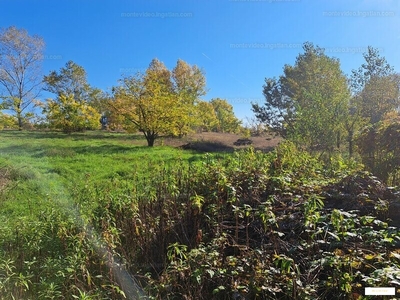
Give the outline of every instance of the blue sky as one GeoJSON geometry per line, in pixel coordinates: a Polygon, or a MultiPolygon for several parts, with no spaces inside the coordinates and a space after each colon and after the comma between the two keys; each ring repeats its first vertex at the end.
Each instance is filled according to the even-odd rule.
{"type": "Polygon", "coordinates": [[[139,0],[0,0],[0,27],[16,26],[44,38],[46,45],[43,73],[47,74],[52,70],[58,70],[71,60],[85,68],[90,85],[107,90],[116,84],[123,74],[128,75],[145,70],[153,58],[157,58],[165,63],[171,70],[180,58],[203,69],[206,75],[208,92],[202,99],[207,100],[218,97],[226,99],[233,105],[236,115],[242,119],[253,116],[250,102],[263,102],[262,86],[266,77],[279,76],[285,64],[293,64],[297,55],[302,51],[301,46],[306,40],[326,49],[327,54],[340,59],[343,71],[348,74],[363,63],[362,54],[369,45],[379,49],[381,53],[397,71],[400,66],[400,0],[364,0],[356,1],[334,0],[139,0]]]}

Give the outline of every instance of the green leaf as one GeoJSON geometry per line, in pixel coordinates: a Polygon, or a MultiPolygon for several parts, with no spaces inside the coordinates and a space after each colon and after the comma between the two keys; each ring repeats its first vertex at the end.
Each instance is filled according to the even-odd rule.
{"type": "Polygon", "coordinates": [[[333,237],[338,241],[340,241],[339,235],[338,237],[336,234],[335,234],[331,232],[327,231],[327,233],[333,237]]]}
{"type": "Polygon", "coordinates": [[[393,242],[393,238],[391,238],[387,237],[383,239],[383,242],[392,243],[393,242]]]}

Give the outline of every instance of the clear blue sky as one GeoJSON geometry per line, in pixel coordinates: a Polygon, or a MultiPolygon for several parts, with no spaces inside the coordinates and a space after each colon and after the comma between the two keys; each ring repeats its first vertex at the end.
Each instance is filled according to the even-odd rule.
{"type": "Polygon", "coordinates": [[[265,77],[280,76],[284,64],[293,64],[297,55],[301,52],[301,44],[308,41],[326,49],[326,53],[340,59],[343,71],[347,74],[360,66],[363,61],[362,55],[368,45],[378,48],[396,70],[400,69],[400,0],[366,0],[360,1],[336,0],[126,0],[0,0],[0,27],[14,26],[26,29],[29,33],[42,36],[46,43],[43,73],[47,74],[52,70],[58,70],[71,60],[85,68],[91,85],[108,91],[124,74],[128,75],[140,70],[145,70],[152,59],[156,57],[165,63],[171,70],[179,58],[203,68],[206,74],[208,93],[202,99],[207,100],[217,97],[227,99],[234,107],[235,113],[239,118],[252,117],[250,101],[263,102],[262,87],[265,77]]]}

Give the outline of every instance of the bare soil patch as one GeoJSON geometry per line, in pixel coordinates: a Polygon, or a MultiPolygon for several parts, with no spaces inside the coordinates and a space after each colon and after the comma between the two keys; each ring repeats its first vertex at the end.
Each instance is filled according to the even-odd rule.
{"type": "Polygon", "coordinates": [[[250,145],[234,145],[239,139],[243,139],[243,136],[238,134],[210,132],[204,132],[202,133],[194,133],[182,138],[161,138],[156,141],[156,145],[160,145],[162,144],[185,149],[189,149],[207,152],[231,152],[237,149],[247,148],[251,146],[258,150],[265,152],[273,150],[279,143],[283,139],[280,137],[276,137],[272,135],[252,137],[248,138],[253,143],[250,145]]]}

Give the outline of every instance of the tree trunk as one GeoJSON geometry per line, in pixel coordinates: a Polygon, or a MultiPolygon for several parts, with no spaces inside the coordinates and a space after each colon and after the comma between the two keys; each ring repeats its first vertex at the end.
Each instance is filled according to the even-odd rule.
{"type": "Polygon", "coordinates": [[[352,158],[353,154],[353,132],[351,129],[349,132],[349,136],[348,140],[349,144],[349,157],[352,158]]]}
{"type": "Polygon", "coordinates": [[[155,139],[157,138],[157,134],[150,132],[144,132],[144,134],[145,136],[149,147],[153,147],[154,145],[155,139]]]}
{"type": "Polygon", "coordinates": [[[152,138],[149,138],[151,139],[147,139],[148,145],[149,147],[153,147],[154,145],[154,140],[156,139],[152,138]]]}
{"type": "Polygon", "coordinates": [[[17,115],[18,123],[18,130],[21,131],[22,131],[23,122],[21,114],[19,114],[17,115]]]}

